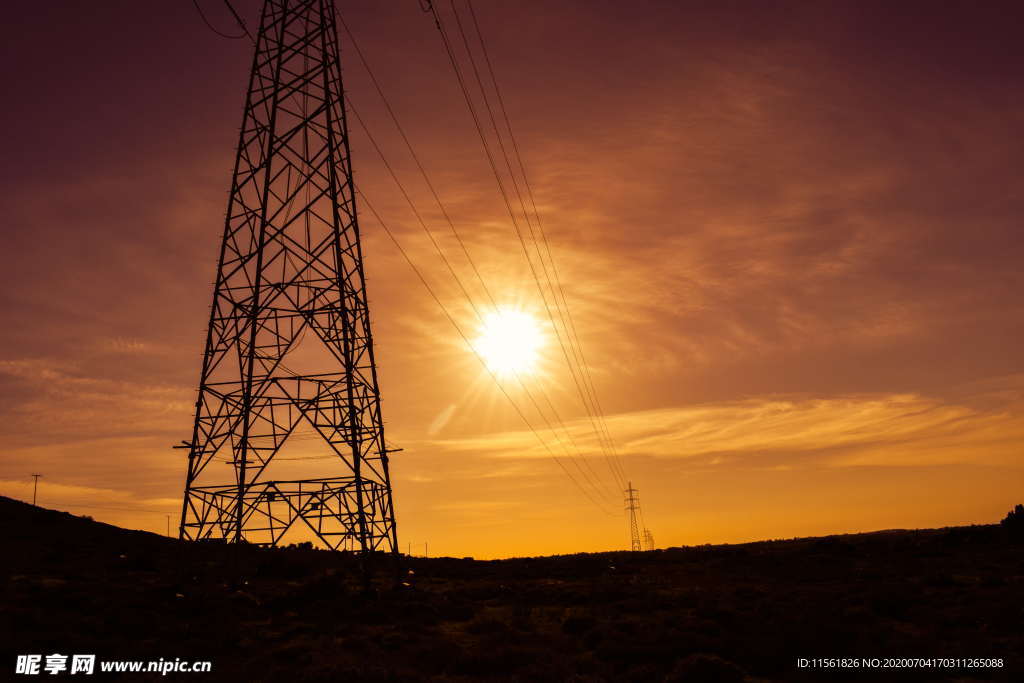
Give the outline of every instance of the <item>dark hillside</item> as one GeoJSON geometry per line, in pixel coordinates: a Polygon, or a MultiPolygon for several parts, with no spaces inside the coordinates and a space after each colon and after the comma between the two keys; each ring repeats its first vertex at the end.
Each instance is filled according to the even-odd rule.
{"type": "Polygon", "coordinates": [[[625,552],[492,561],[404,558],[410,587],[398,590],[381,574],[374,593],[361,592],[354,558],[308,549],[271,550],[186,544],[0,498],[3,554],[0,601],[6,672],[14,672],[15,654],[94,653],[101,659],[212,659],[213,674],[125,675],[125,680],[435,680],[613,681],[872,680],[1021,680],[1024,645],[1024,544],[1009,540],[1010,530],[996,525],[878,533],[721,546],[703,546],[633,554],[625,552]],[[795,662],[800,658],[1002,658],[1002,669],[800,670],[795,662]]]}

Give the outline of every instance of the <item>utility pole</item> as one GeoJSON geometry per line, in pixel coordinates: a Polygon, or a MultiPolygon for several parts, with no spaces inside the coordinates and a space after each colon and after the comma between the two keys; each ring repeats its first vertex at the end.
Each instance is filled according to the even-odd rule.
{"type": "Polygon", "coordinates": [[[166,534],[169,538],[170,536],[170,515],[166,515],[167,527],[166,534]]]}
{"type": "Polygon", "coordinates": [[[359,551],[366,559],[379,552],[399,553],[386,446],[356,204],[334,0],[265,0],[258,29],[221,243],[191,438],[183,443],[188,452],[181,521],[181,537],[274,546],[288,542],[290,530],[311,531],[327,549],[359,551]],[[323,459],[316,477],[299,479],[292,464],[276,457],[297,428],[311,428],[323,459]],[[298,373],[289,368],[298,355],[308,364],[298,373]]]}
{"type": "Polygon", "coordinates": [[[630,527],[631,551],[642,551],[640,532],[637,518],[640,510],[638,494],[638,490],[633,488],[630,480],[628,487],[625,491],[625,509],[628,514],[629,523],[630,527]]]}
{"type": "Polygon", "coordinates": [[[31,475],[34,479],[33,498],[32,506],[36,506],[37,495],[38,479],[43,475],[39,474],[33,474],[31,475]]]}

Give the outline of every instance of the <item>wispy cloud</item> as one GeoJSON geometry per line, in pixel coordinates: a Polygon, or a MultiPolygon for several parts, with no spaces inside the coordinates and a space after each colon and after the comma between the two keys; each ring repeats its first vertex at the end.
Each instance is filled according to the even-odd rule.
{"type": "MultiPolygon", "coordinates": [[[[888,394],[819,398],[795,398],[775,397],[634,412],[609,416],[606,423],[624,458],[668,458],[684,460],[695,467],[729,464],[734,467],[879,465],[892,466],[951,464],[1014,464],[1024,432],[1024,403],[1003,404],[987,410],[913,394],[888,394]]],[[[548,455],[531,432],[513,431],[460,439],[438,440],[430,443],[441,451],[472,452],[487,456],[534,458],[548,455]]],[[[567,427],[577,443],[589,444],[582,454],[598,458],[589,421],[576,420],[567,427]]],[[[559,433],[546,431],[539,434],[550,443],[559,443],[559,433]]]]}
{"type": "Polygon", "coordinates": [[[171,426],[171,417],[188,418],[192,408],[187,387],[133,381],[104,374],[100,368],[83,368],[72,361],[32,358],[0,361],[0,381],[8,385],[7,409],[5,429],[9,437],[36,443],[45,443],[73,438],[86,440],[111,436],[111,427],[116,424],[118,436],[163,433],[171,426]]]}

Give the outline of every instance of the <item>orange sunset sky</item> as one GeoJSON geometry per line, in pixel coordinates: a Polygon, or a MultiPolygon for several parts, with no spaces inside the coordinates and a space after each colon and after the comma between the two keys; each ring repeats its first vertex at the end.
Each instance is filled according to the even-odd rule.
{"type": "MultiPolygon", "coordinates": [[[[1022,158],[1024,52],[1016,3],[475,1],[477,11],[611,435],[640,498],[645,522],[660,547],[899,528],[995,522],[1024,497],[1024,274],[1022,158]]],[[[0,494],[31,501],[33,473],[41,473],[39,504],[157,533],[177,526],[186,462],[172,445],[189,438],[208,309],[252,46],[213,35],[187,0],[98,2],[22,3],[9,9],[4,54],[3,249],[0,253],[0,494]]],[[[432,20],[413,0],[336,0],[497,300],[536,316],[546,341],[532,383],[543,386],[581,448],[575,452],[600,474],[603,511],[580,492],[525,427],[370,214],[360,216],[387,437],[394,447],[392,470],[400,549],[477,558],[620,549],[630,544],[621,496],[597,447],[432,20]]],[[[471,311],[357,124],[351,122],[355,178],[461,325],[476,330],[471,311]]],[[[466,283],[475,280],[343,32],[342,57],[347,91],[466,283]]],[[[238,30],[222,2],[201,0],[209,21],[230,34],[238,30]]],[[[259,2],[233,3],[255,31],[259,2]]],[[[506,387],[538,426],[542,423],[512,381],[506,387]]]]}

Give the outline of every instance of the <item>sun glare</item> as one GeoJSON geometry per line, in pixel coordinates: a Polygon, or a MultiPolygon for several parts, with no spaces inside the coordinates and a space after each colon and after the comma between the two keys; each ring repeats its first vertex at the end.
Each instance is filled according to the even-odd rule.
{"type": "Polygon", "coordinates": [[[528,313],[512,309],[500,309],[484,316],[483,324],[474,346],[491,371],[502,376],[530,373],[536,369],[541,349],[544,343],[544,336],[536,319],[528,313]]]}

